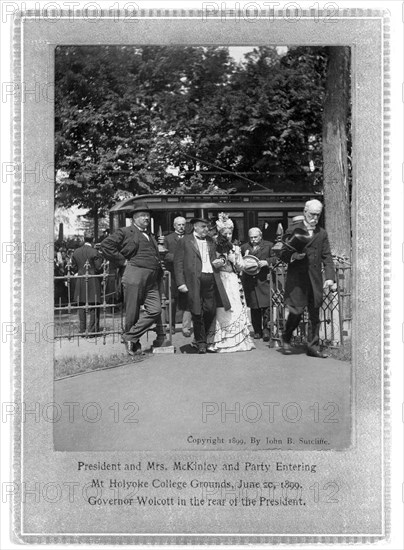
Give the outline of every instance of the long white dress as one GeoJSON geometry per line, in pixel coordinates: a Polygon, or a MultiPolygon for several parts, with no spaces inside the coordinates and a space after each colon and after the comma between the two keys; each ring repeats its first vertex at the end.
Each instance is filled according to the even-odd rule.
{"type": "Polygon", "coordinates": [[[234,246],[234,253],[235,259],[232,263],[227,259],[225,264],[220,270],[220,276],[231,305],[231,309],[226,311],[223,307],[216,308],[216,316],[209,330],[207,337],[208,351],[225,352],[248,351],[255,348],[255,347],[248,328],[249,323],[245,301],[243,288],[238,273],[243,268],[243,259],[241,253],[240,247],[234,246]]]}

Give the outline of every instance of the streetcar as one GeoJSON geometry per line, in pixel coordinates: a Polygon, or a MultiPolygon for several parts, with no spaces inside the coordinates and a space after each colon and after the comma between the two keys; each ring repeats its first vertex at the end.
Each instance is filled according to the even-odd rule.
{"type": "MultiPolygon", "coordinates": [[[[151,211],[151,232],[156,235],[165,235],[173,231],[173,221],[178,216],[183,216],[188,222],[195,217],[203,217],[214,221],[220,212],[225,211],[234,222],[235,227],[234,236],[240,241],[245,243],[248,239],[248,230],[253,227],[259,227],[262,231],[264,240],[275,241],[279,225],[285,230],[293,218],[302,214],[305,202],[314,198],[322,200],[322,194],[316,193],[288,192],[251,192],[232,194],[188,194],[184,195],[172,194],[161,194],[140,195],[120,201],[110,209],[110,229],[112,233],[119,228],[132,224],[132,212],[138,201],[147,203],[151,211]]],[[[319,222],[323,226],[323,219],[319,222]]]]}

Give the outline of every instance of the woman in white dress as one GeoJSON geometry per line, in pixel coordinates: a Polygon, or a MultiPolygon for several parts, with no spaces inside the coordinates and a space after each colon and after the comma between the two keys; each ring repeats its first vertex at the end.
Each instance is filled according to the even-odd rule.
{"type": "Polygon", "coordinates": [[[232,307],[227,311],[222,307],[216,308],[216,316],[209,331],[207,341],[209,351],[220,352],[248,351],[255,348],[248,326],[249,324],[242,285],[239,276],[244,264],[239,245],[232,244],[232,237],[234,225],[230,218],[224,213],[220,213],[216,225],[218,232],[216,244],[217,257],[213,262],[214,267],[220,271],[220,276],[232,307]]]}

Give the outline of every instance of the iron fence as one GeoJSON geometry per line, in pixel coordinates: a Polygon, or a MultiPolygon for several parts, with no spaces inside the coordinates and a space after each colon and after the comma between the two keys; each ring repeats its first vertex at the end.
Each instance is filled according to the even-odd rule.
{"type": "MultiPolygon", "coordinates": [[[[89,273],[90,265],[85,263],[85,275],[79,275],[72,272],[71,265],[67,265],[65,274],[55,276],[55,328],[54,335],[56,339],[92,338],[99,337],[105,344],[107,336],[112,335],[114,342],[120,340],[124,329],[125,317],[122,291],[119,273],[105,260],[102,265],[102,272],[94,275],[89,273]],[[88,298],[88,285],[91,278],[100,280],[100,295],[90,302],[88,298]],[[75,286],[81,278],[85,281],[85,303],[76,303],[75,298],[75,286]],[[86,324],[86,331],[79,332],[79,318],[80,313],[91,320],[86,324]]],[[[336,261],[337,287],[336,291],[325,291],[320,313],[321,322],[320,337],[322,344],[329,347],[341,347],[350,336],[351,310],[351,265],[336,261]]],[[[287,264],[279,262],[272,269],[269,275],[269,282],[272,302],[268,312],[271,347],[279,346],[287,315],[287,309],[284,303],[284,293],[287,270],[287,264]]],[[[171,327],[172,305],[171,273],[165,269],[160,287],[162,315],[154,330],[157,334],[157,342],[172,345],[171,327]]],[[[305,343],[307,334],[308,314],[306,310],[294,338],[295,343],[305,343]]]]}
{"type": "MultiPolygon", "coordinates": [[[[335,262],[337,291],[324,290],[323,300],[320,310],[321,325],[320,330],[320,340],[323,346],[341,348],[349,338],[351,327],[351,266],[347,263],[340,261],[335,262]]],[[[287,315],[287,308],[284,302],[284,293],[287,271],[287,265],[279,261],[272,269],[269,278],[271,297],[271,305],[268,312],[271,347],[275,347],[280,345],[287,315]]],[[[308,313],[306,308],[294,337],[294,343],[306,343],[308,324],[308,313]]]]}
{"type": "MultiPolygon", "coordinates": [[[[124,331],[125,315],[120,271],[110,265],[108,261],[103,261],[101,274],[90,274],[90,265],[87,261],[84,266],[84,275],[74,274],[70,262],[65,269],[65,274],[55,276],[54,339],[100,338],[105,345],[107,336],[112,335],[114,341],[121,341],[121,336],[124,331]],[[81,279],[85,284],[85,302],[77,302],[75,295],[75,288],[81,279]],[[90,280],[100,280],[100,296],[92,291],[91,301],[89,297],[89,284],[90,280]],[[86,329],[80,332],[80,315],[84,316],[86,329]]],[[[171,345],[171,335],[170,324],[172,303],[171,286],[171,272],[164,270],[160,285],[162,314],[153,330],[157,333],[156,344],[171,345]]],[[[144,308],[141,307],[141,315],[144,308]]]]}

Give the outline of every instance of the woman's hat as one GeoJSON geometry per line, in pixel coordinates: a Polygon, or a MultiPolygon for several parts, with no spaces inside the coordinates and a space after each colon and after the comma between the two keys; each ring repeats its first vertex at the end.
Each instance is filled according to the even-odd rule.
{"type": "Polygon", "coordinates": [[[260,272],[259,260],[258,258],[252,255],[246,255],[243,259],[244,263],[243,272],[248,275],[252,276],[258,274],[259,270],[260,272]]]}
{"type": "Polygon", "coordinates": [[[285,242],[288,247],[292,248],[292,249],[300,254],[311,239],[311,237],[306,229],[300,228],[296,228],[288,238],[285,242]]]}

